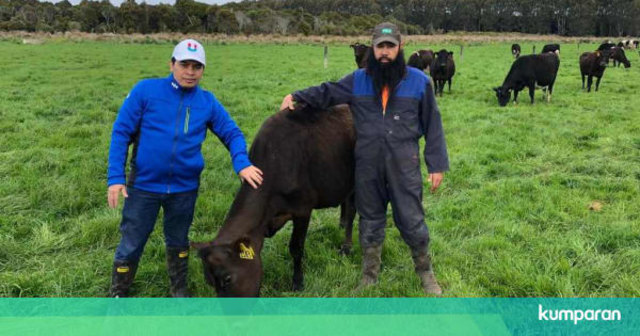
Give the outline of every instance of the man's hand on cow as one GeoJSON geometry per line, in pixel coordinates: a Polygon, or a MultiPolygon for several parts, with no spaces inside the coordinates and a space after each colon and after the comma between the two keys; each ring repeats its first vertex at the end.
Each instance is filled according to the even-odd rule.
{"type": "Polygon", "coordinates": [[[431,193],[433,193],[437,190],[441,183],[444,177],[444,173],[438,172],[440,173],[430,173],[429,176],[429,182],[431,183],[431,187],[430,189],[431,193]]]}
{"type": "Polygon", "coordinates": [[[291,94],[287,94],[289,95],[285,96],[281,104],[280,111],[285,110],[283,109],[287,108],[290,110],[294,110],[295,108],[294,106],[295,102],[292,95],[291,94]]]}
{"type": "Polygon", "coordinates": [[[238,174],[242,182],[246,182],[250,184],[255,190],[262,184],[263,180],[263,172],[258,168],[252,165],[241,170],[238,174]]]}
{"type": "Polygon", "coordinates": [[[120,193],[127,199],[128,195],[126,187],[124,184],[115,184],[108,187],[108,204],[110,208],[116,208],[118,204],[118,201],[120,193]]]}

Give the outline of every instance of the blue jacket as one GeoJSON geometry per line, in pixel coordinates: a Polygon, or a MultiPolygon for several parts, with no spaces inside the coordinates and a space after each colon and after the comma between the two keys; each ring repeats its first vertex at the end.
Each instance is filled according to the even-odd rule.
{"type": "Polygon", "coordinates": [[[344,103],[349,104],[353,115],[357,136],[355,152],[357,175],[374,175],[376,166],[381,162],[381,155],[386,152],[399,162],[414,164],[413,168],[419,169],[418,155],[420,137],[425,136],[424,160],[430,173],[443,172],[449,170],[449,162],[441,117],[429,79],[422,71],[408,66],[406,75],[394,89],[391,94],[384,112],[380,97],[375,94],[372,78],[367,74],[365,69],[359,69],[336,82],[328,82],[293,93],[294,100],[306,102],[313,107],[322,108],[344,103]]]}
{"type": "Polygon", "coordinates": [[[247,155],[246,144],[243,134],[213,94],[200,88],[183,89],[170,74],[167,78],[141,80],[137,83],[125,100],[114,123],[109,154],[108,175],[108,185],[125,184],[125,167],[129,145],[133,144],[132,156],[130,162],[130,171],[127,186],[150,192],[161,193],[174,193],[198,190],[200,174],[204,166],[204,160],[200,149],[209,129],[222,141],[230,153],[234,170],[237,173],[251,164],[247,155]]]}

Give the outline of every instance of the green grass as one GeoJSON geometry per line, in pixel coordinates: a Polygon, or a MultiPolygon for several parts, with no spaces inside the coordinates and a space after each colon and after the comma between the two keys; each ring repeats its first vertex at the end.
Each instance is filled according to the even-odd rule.
{"type": "MultiPolygon", "coordinates": [[[[439,98],[452,166],[437,194],[425,193],[424,204],[430,230],[435,271],[447,297],[501,296],[623,297],[640,296],[640,96],[640,60],[636,52],[626,54],[633,66],[629,69],[607,68],[598,93],[581,92],[577,45],[563,44],[560,69],[552,102],[546,103],[537,89],[535,105],[529,105],[526,91],[522,93],[519,106],[500,107],[491,88],[500,85],[511,64],[510,43],[466,45],[462,60],[457,45],[407,45],[407,52],[420,48],[452,48],[458,66],[451,92],[439,98]],[[588,210],[592,200],[603,203],[602,211],[588,210]]],[[[106,203],[106,166],[112,123],[127,92],[141,78],[166,76],[172,45],[121,44],[105,42],[49,42],[42,45],[22,45],[4,41],[0,43],[2,81],[0,87],[0,297],[32,297],[105,296],[108,290],[113,252],[119,240],[120,210],[109,210],[106,203]]],[[[213,91],[234,117],[250,143],[264,119],[276,111],[284,94],[327,80],[336,80],[354,69],[352,50],[345,45],[330,45],[329,69],[323,69],[322,46],[292,45],[207,44],[208,62],[202,86],[213,91]]],[[[352,256],[338,256],[342,233],[338,226],[338,209],[314,212],[305,250],[306,290],[291,292],[292,263],[287,246],[292,227],[288,225],[266,244],[262,255],[265,267],[262,295],[269,296],[421,296],[421,291],[408,250],[389,216],[380,284],[362,291],[355,290],[360,274],[361,255],[356,237],[352,256]]],[[[233,174],[226,149],[211,135],[203,148],[207,163],[190,238],[195,241],[211,240],[222,223],[240,181],[233,174]]],[[[157,226],[147,245],[134,287],[135,296],[167,296],[168,289],[161,224],[157,226]]],[[[190,287],[197,296],[213,296],[212,289],[205,284],[199,260],[192,255],[190,287]]],[[[596,45],[582,45],[580,51],[596,49],[596,45]]],[[[521,44],[526,55],[532,45],[521,44]]]]}

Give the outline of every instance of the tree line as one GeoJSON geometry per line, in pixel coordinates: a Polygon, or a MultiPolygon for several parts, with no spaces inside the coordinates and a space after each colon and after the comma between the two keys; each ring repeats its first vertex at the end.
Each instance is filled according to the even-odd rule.
{"type": "Polygon", "coordinates": [[[454,31],[480,32],[485,31],[542,34],[556,34],[566,36],[640,36],[640,0],[381,0],[250,0],[222,5],[210,5],[190,0],[177,0],[174,5],[163,4],[151,5],[128,0],[117,7],[106,0],[98,1],[83,0],[76,6],[65,0],[56,4],[34,0],[0,0],[0,31],[20,30],[34,32],[55,32],[78,31],[98,33],[156,33],[167,32],[244,34],[367,35],[375,24],[385,20],[395,22],[405,34],[433,34],[454,31]]]}

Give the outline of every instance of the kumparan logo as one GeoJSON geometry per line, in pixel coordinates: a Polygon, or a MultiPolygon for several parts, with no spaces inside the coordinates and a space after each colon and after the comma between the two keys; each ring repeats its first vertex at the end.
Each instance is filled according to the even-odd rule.
{"type": "Polygon", "coordinates": [[[383,28],[381,32],[384,34],[390,34],[394,31],[390,28],[383,28]]]}
{"type": "Polygon", "coordinates": [[[192,52],[196,52],[197,50],[197,44],[188,43],[187,45],[187,49],[192,52]]]}
{"type": "Polygon", "coordinates": [[[583,310],[578,309],[574,310],[562,309],[558,310],[544,309],[540,303],[539,308],[538,321],[573,321],[574,325],[577,325],[579,321],[621,321],[621,312],[618,310],[610,310],[606,309],[602,310],[599,309],[595,310],[591,309],[583,310]]]}

